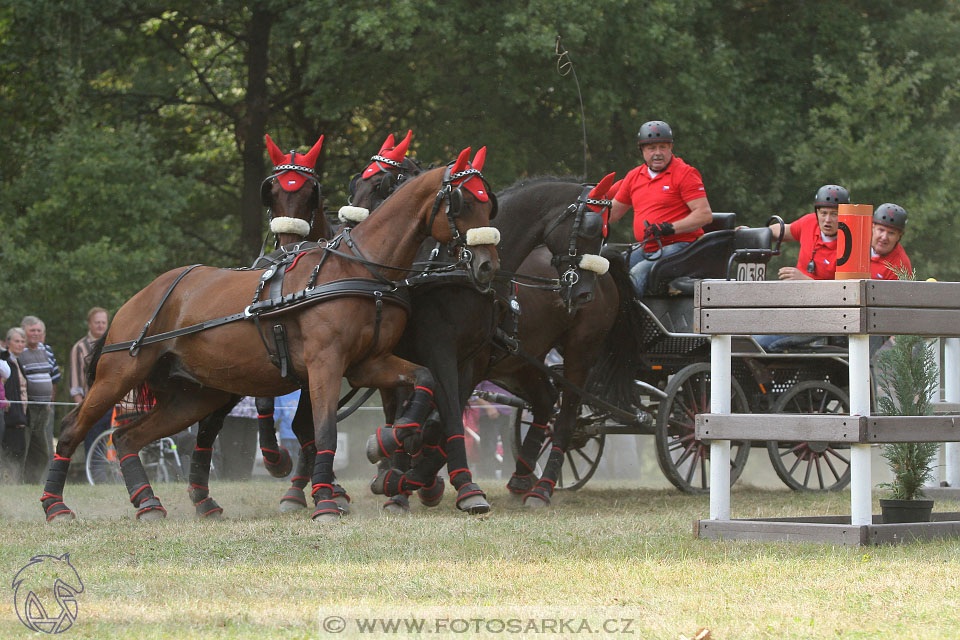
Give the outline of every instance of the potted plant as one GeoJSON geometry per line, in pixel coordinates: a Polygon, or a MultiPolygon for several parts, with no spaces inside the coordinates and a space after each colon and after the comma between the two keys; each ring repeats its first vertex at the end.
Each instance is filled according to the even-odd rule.
{"type": "MultiPolygon", "coordinates": [[[[932,345],[919,336],[895,336],[893,347],[880,353],[877,359],[875,370],[879,390],[878,405],[880,415],[917,416],[931,415],[933,410],[932,401],[940,383],[932,345]]],[[[922,488],[931,478],[930,465],[937,454],[938,444],[925,442],[899,442],[883,445],[882,453],[893,474],[893,481],[879,485],[889,489],[892,497],[880,500],[884,524],[929,521],[934,500],[923,499],[922,488]]]]}

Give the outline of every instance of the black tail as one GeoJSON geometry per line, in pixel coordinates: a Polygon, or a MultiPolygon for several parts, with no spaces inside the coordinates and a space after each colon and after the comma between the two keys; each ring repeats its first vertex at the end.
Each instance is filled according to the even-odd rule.
{"type": "Polygon", "coordinates": [[[86,382],[88,388],[92,386],[96,377],[96,371],[98,362],[102,354],[102,352],[106,339],[106,333],[94,343],[91,353],[88,355],[88,362],[86,372],[86,382]]]}
{"type": "Polygon", "coordinates": [[[619,295],[619,302],[617,316],[604,344],[602,354],[596,365],[592,368],[587,381],[587,389],[615,405],[627,410],[632,407],[639,408],[634,380],[640,363],[641,328],[635,293],[625,260],[619,252],[604,251],[603,254],[610,262],[609,272],[615,284],[619,295]]]}

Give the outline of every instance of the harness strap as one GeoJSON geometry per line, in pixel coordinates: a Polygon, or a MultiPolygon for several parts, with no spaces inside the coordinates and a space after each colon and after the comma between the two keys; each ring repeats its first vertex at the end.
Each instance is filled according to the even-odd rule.
{"type": "Polygon", "coordinates": [[[148,325],[137,340],[117,343],[103,347],[103,354],[127,349],[135,345],[142,346],[194,333],[239,320],[277,315],[306,304],[312,304],[340,297],[373,295],[379,291],[383,299],[403,307],[409,314],[411,307],[409,293],[403,289],[386,289],[382,284],[370,279],[360,278],[348,278],[320,285],[309,291],[304,290],[275,299],[259,301],[248,306],[244,311],[182,328],[153,335],[144,338],[148,325]]]}
{"type": "MultiPolygon", "coordinates": [[[[202,265],[195,264],[188,267],[178,275],[176,279],[171,284],[159,302],[154,312],[150,318],[145,324],[139,336],[134,340],[129,342],[129,350],[131,358],[136,356],[139,351],[141,345],[147,343],[144,338],[152,323],[159,313],[162,307],[178,283],[191,271],[195,268],[202,265]]],[[[103,352],[108,352],[105,348],[103,352]]],[[[120,349],[110,349],[114,351],[120,349]]]]}

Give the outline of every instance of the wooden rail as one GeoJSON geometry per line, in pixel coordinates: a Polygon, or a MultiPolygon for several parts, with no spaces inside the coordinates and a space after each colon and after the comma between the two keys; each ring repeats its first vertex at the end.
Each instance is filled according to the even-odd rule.
{"type": "MultiPolygon", "coordinates": [[[[904,525],[882,524],[872,512],[870,444],[897,442],[960,442],[960,416],[888,417],[870,416],[869,335],[908,334],[947,338],[943,367],[946,374],[946,402],[937,404],[938,414],[956,413],[960,403],[960,283],[862,280],[761,282],[705,280],[696,283],[694,321],[697,332],[711,336],[711,413],[696,416],[696,436],[711,442],[710,519],[698,521],[695,531],[700,538],[807,541],[862,545],[960,535],[960,514],[935,514],[935,522],[904,525]],[[731,348],[733,334],[805,334],[849,336],[850,415],[730,414],[731,348]],[[730,516],[730,488],[729,465],[731,440],[821,441],[850,443],[851,511],[849,516],[773,519],[732,520],[730,516]]],[[[960,482],[960,447],[950,443],[947,447],[948,479],[956,487],[960,482]]]]}

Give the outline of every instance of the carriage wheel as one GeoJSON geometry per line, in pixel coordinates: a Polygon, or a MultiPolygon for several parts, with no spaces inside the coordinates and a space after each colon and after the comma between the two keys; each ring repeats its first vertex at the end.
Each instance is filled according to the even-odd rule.
{"type": "MultiPolygon", "coordinates": [[[[576,421],[555,487],[556,490],[576,490],[586,484],[596,471],[605,445],[605,433],[590,434],[586,431],[586,427],[595,421],[589,406],[582,406],[581,415],[576,421]]],[[[515,412],[512,446],[515,460],[531,423],[529,412],[519,410],[515,412]]],[[[536,476],[540,477],[547,463],[552,445],[554,417],[549,423],[549,429],[534,464],[536,476]]]]}
{"type": "Polygon", "coordinates": [[[92,485],[115,484],[122,484],[123,480],[118,456],[112,440],[114,429],[109,429],[96,437],[87,453],[85,465],[88,482],[92,485]]]}
{"type": "MultiPolygon", "coordinates": [[[[710,363],[697,363],[685,367],[671,378],[665,391],[666,396],[659,404],[655,436],[657,456],[662,471],[669,481],[680,490],[689,493],[708,493],[710,444],[695,438],[695,414],[710,412],[710,363]]],[[[737,480],[742,472],[749,454],[749,442],[733,441],[731,445],[731,485],[737,480]]],[[[746,397],[738,381],[732,380],[731,409],[733,413],[750,413],[746,397]]]]}
{"type": "MultiPolygon", "coordinates": [[[[836,491],[848,486],[850,479],[849,444],[821,442],[785,442],[769,441],[767,445],[769,456],[777,474],[787,486],[796,491],[836,491]]],[[[773,413],[804,414],[849,414],[849,397],[843,390],[825,381],[805,381],[796,385],[780,396],[773,409],[773,413]]]]}

